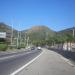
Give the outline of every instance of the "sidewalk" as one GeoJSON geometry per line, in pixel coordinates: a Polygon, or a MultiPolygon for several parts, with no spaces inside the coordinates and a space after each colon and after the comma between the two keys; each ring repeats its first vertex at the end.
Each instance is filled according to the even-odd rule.
{"type": "Polygon", "coordinates": [[[70,51],[66,50],[60,50],[62,49],[58,50],[60,49],[54,49],[50,48],[49,50],[51,50],[56,52],[60,54],[66,58],[70,60],[75,64],[75,52],[70,51]]]}

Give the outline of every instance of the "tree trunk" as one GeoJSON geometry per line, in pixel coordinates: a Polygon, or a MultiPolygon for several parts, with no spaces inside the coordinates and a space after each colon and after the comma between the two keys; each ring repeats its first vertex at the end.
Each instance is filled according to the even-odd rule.
{"type": "Polygon", "coordinates": [[[63,47],[64,43],[62,43],[62,48],[61,48],[63,51],[63,47]]]}
{"type": "Polygon", "coordinates": [[[68,40],[67,42],[67,52],[68,50],[68,40]]]}
{"type": "Polygon", "coordinates": [[[71,50],[71,41],[70,43],[70,52],[71,50]]]}

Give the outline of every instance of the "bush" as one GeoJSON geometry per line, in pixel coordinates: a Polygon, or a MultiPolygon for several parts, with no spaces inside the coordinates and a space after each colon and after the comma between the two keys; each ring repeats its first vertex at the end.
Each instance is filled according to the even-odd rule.
{"type": "Polygon", "coordinates": [[[8,47],[7,44],[2,43],[4,44],[2,44],[1,42],[0,47],[0,51],[6,51],[7,47],[8,47]]]}

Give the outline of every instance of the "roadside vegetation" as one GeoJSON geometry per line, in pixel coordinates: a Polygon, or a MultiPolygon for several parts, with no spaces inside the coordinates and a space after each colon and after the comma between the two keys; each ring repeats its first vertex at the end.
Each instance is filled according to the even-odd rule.
{"type": "Polygon", "coordinates": [[[71,47],[71,44],[74,43],[75,43],[75,37],[73,37],[73,36],[69,34],[65,34],[61,35],[62,34],[56,34],[55,36],[51,37],[50,37],[46,40],[39,40],[41,39],[37,40],[34,40],[32,43],[37,46],[46,46],[46,45],[50,47],[53,46],[55,47],[56,45],[59,50],[61,44],[61,48],[63,51],[63,46],[65,42],[67,45],[67,51],[69,47],[68,48],[68,43],[70,43],[70,47],[71,47]]]}
{"type": "MultiPolygon", "coordinates": [[[[8,37],[6,38],[9,40],[6,41],[5,39],[1,39],[0,37],[0,50],[4,50],[5,49],[6,50],[8,48],[10,50],[19,48],[18,49],[24,48],[29,45],[39,46],[43,46],[46,47],[44,46],[53,47],[57,46],[58,50],[60,47],[60,45],[62,50],[63,50],[63,46],[65,42],[67,45],[67,50],[69,50],[69,46],[70,44],[70,48],[74,42],[75,44],[75,36],[74,36],[73,35],[73,30],[75,30],[75,28],[71,28],[64,30],[62,30],[58,32],[56,32],[52,30],[45,26],[37,26],[30,28],[31,29],[21,31],[21,32],[14,29],[13,28],[13,33],[12,42],[10,41],[11,39],[12,31],[11,33],[12,29],[10,26],[9,26],[3,23],[0,23],[0,31],[2,32],[6,32],[8,37]]],[[[75,32],[74,34],[75,35],[75,32]]]]}
{"type": "Polygon", "coordinates": [[[5,39],[0,38],[0,51],[6,51],[8,47],[8,46],[5,39]]]}
{"type": "Polygon", "coordinates": [[[7,44],[1,43],[0,44],[0,51],[6,51],[7,47],[7,44]]]}

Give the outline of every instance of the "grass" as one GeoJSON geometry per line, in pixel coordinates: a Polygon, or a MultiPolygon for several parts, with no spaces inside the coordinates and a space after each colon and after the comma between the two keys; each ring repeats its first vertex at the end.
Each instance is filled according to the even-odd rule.
{"type": "Polygon", "coordinates": [[[0,43],[0,51],[6,51],[8,46],[6,46],[8,45],[4,43],[0,43]]]}

